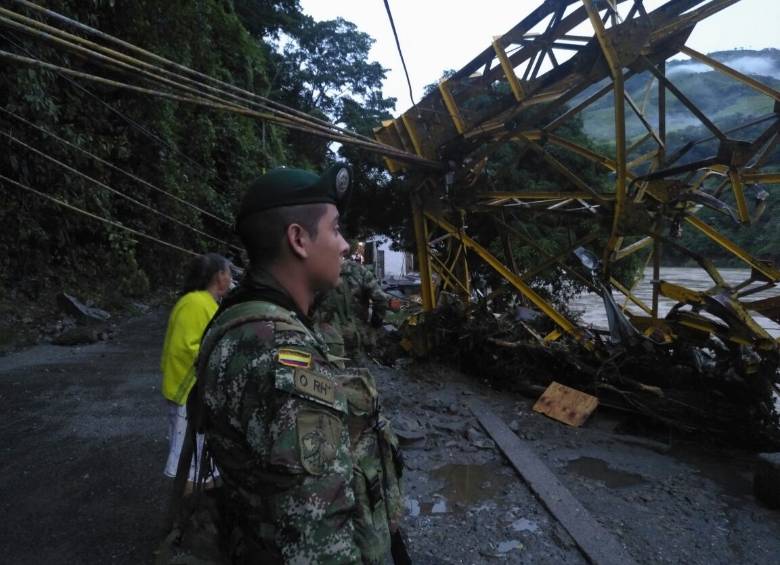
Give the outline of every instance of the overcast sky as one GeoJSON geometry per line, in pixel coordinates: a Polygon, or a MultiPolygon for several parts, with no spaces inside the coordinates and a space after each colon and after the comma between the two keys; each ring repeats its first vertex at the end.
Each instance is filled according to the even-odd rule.
{"type": "MultiPolygon", "coordinates": [[[[457,2],[450,0],[389,0],[414,90],[415,100],[419,100],[424,86],[436,81],[445,69],[459,69],[489,45],[493,36],[504,34],[542,2],[535,0],[486,0],[457,2]]],[[[687,45],[705,53],[736,48],[760,49],[780,46],[780,0],[742,0],[736,4],[701,22],[692,33],[687,45]]],[[[410,105],[407,87],[385,9],[383,0],[300,0],[304,11],[319,21],[341,17],[353,22],[376,40],[370,57],[389,69],[384,90],[385,95],[397,98],[396,114],[410,105]]],[[[666,0],[644,0],[649,11],[663,4],[666,0]]]]}

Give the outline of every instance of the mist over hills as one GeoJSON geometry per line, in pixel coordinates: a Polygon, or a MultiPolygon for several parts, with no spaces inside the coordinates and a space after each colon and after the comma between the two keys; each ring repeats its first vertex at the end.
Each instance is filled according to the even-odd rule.
{"type": "MultiPolygon", "coordinates": [[[[719,127],[730,128],[735,117],[756,118],[773,112],[773,101],[745,85],[697,61],[687,59],[667,62],[667,75],[674,84],[706,114],[719,127]]],[[[710,53],[711,57],[774,88],[780,88],[780,49],[765,49],[760,51],[748,50],[735,50],[710,53]]],[[[611,142],[614,136],[613,97],[608,94],[583,113],[585,131],[596,142],[611,142]]],[[[652,76],[648,73],[643,73],[626,80],[626,89],[635,102],[646,109],[646,114],[651,124],[657,124],[657,112],[658,88],[656,82],[647,90],[652,76]]],[[[671,94],[667,91],[667,132],[679,131],[692,126],[701,126],[699,120],[671,94]]],[[[629,140],[644,134],[645,130],[638,118],[627,108],[627,135],[629,140]]],[[[580,96],[586,96],[598,89],[599,84],[580,96]]]]}

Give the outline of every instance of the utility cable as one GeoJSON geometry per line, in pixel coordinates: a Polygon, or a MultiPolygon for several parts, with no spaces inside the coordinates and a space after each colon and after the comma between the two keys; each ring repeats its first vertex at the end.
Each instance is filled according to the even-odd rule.
{"type": "Polygon", "coordinates": [[[4,108],[0,107],[0,111],[8,115],[34,129],[90,157],[100,163],[110,168],[119,172],[151,189],[163,194],[185,205],[226,225],[231,226],[231,222],[201,208],[194,204],[131,173],[101,158],[87,150],[57,135],[50,131],[35,124],[13,112],[4,108]]]}
{"type": "MultiPolygon", "coordinates": [[[[68,76],[56,70],[54,72],[62,79],[78,90],[90,97],[123,120],[142,134],[176,154],[198,169],[208,174],[212,174],[214,172],[189,156],[180,149],[169,143],[153,132],[128,116],[68,76]]],[[[0,36],[19,49],[23,51],[32,58],[35,54],[21,44],[18,38],[12,34],[16,41],[7,35],[0,33],[0,36]]],[[[215,179],[225,186],[229,183],[215,174],[215,179]]]]}
{"type": "MultiPolygon", "coordinates": [[[[248,97],[287,115],[288,118],[298,118],[331,130],[336,130],[347,136],[356,138],[371,143],[377,143],[375,140],[318,118],[313,117],[304,112],[238,87],[165,58],[108,34],[26,0],[15,0],[17,3],[75,29],[122,47],[127,50],[200,79],[230,90],[242,97],[248,97]]],[[[10,11],[18,18],[25,17],[10,11]]]]}
{"type": "Polygon", "coordinates": [[[178,101],[196,104],[216,109],[230,111],[238,114],[266,120],[283,126],[287,128],[309,133],[315,136],[335,141],[339,141],[368,149],[384,155],[404,161],[417,163],[423,166],[439,168],[440,164],[384,144],[369,143],[333,134],[325,133],[320,130],[290,122],[285,119],[272,114],[264,113],[231,104],[216,103],[201,97],[184,96],[154,89],[146,88],[57,65],[40,60],[0,50],[0,58],[54,71],[58,71],[75,77],[110,86],[178,101]]]}
{"type": "MultiPolygon", "coordinates": [[[[193,91],[192,87],[187,87],[144,70],[137,69],[139,64],[182,80],[195,84],[199,87],[208,89],[246,103],[246,95],[259,99],[268,100],[247,91],[242,90],[162,58],[74,21],[54,13],[56,17],[82,29],[91,30],[90,33],[109,38],[114,42],[126,46],[194,74],[225,85],[243,94],[237,96],[149,64],[117,52],[11,11],[0,8],[0,13],[6,14],[19,21],[15,22],[4,17],[1,19],[12,26],[46,39],[78,50],[87,56],[98,57],[104,62],[132,69],[135,73],[140,72],[157,81],[163,81],[176,87],[193,91]],[[66,37],[88,47],[81,47],[62,39],[55,38],[52,33],[62,37],[66,37]],[[95,49],[113,55],[109,57],[96,53],[95,49]],[[115,56],[122,57],[122,61],[117,60],[115,56]]],[[[431,166],[433,162],[344,129],[324,121],[315,119],[296,110],[297,114],[302,114],[305,118],[290,115],[287,111],[294,111],[276,103],[286,109],[283,112],[261,105],[263,109],[276,115],[276,119],[272,119],[267,115],[258,117],[272,121],[289,128],[296,129],[322,137],[356,145],[390,156],[397,156],[403,160],[417,162],[431,166]],[[294,125],[309,128],[304,130],[294,125]]],[[[212,95],[206,95],[218,104],[225,104],[224,100],[212,95]]],[[[21,1],[25,6],[33,7],[36,5],[21,1]]],[[[203,96],[202,92],[195,90],[198,95],[203,96]]],[[[37,7],[48,14],[47,10],[37,7]]],[[[254,107],[259,104],[250,102],[254,107]]],[[[144,93],[151,93],[147,88],[144,93]]],[[[233,102],[226,105],[233,106],[233,102]]],[[[241,108],[246,112],[247,108],[241,108]]]]}
{"type": "Polygon", "coordinates": [[[399,38],[396,29],[389,2],[389,0],[383,0],[390,23],[399,55],[401,60],[409,91],[409,95],[413,106],[416,104],[414,100],[413,91],[409,75],[403,54],[399,38]]]}
{"type": "Polygon", "coordinates": [[[211,235],[189,224],[171,216],[120,191],[111,187],[104,183],[50,156],[22,141],[10,134],[0,130],[0,135],[53,163],[66,170],[102,188],[123,198],[144,209],[179,225],[200,235],[222,244],[233,249],[240,250],[240,248],[228,242],[211,235]]]}
{"type": "Polygon", "coordinates": [[[67,202],[47,194],[0,174],[0,181],[4,181],[42,197],[71,210],[113,226],[143,238],[153,241],[193,256],[199,256],[199,254],[193,251],[155,237],[126,226],[118,222],[104,218],[75,206],[67,202]]]}

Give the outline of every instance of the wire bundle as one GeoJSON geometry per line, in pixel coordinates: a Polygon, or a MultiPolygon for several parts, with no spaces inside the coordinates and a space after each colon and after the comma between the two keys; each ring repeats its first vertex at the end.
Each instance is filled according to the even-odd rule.
{"type": "MultiPolygon", "coordinates": [[[[91,63],[91,69],[98,68],[103,72],[89,72],[43,60],[14,42],[26,55],[0,50],[0,58],[15,63],[52,71],[99,101],[145,134],[158,142],[164,142],[81,86],[79,82],[86,81],[155,97],[193,104],[212,109],[231,112],[340,143],[349,144],[399,160],[431,168],[439,167],[436,163],[311,116],[298,110],[202,73],[26,0],[13,0],[17,6],[39,16],[40,20],[0,6],[0,25],[12,33],[20,32],[35,40],[77,55],[73,60],[91,63]]],[[[161,211],[90,176],[25,143],[10,133],[0,132],[9,142],[50,162],[115,195],[193,232],[234,250],[238,247],[161,211]]],[[[231,222],[210,212],[151,183],[126,170],[104,160],[88,150],[64,139],[5,108],[0,108],[0,113],[83,154],[148,188],[169,197],[225,226],[230,226],[231,222]]],[[[59,205],[137,235],[191,254],[195,252],[99,216],[7,177],[0,176],[1,180],[45,198],[59,205]]],[[[187,160],[200,167],[199,163],[182,154],[187,160]]]]}

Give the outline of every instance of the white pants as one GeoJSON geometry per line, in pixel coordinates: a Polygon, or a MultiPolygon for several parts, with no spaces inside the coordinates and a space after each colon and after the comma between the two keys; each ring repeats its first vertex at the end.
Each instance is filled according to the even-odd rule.
{"type": "MultiPolygon", "coordinates": [[[[170,401],[166,401],[168,408],[168,427],[169,451],[166,465],[163,473],[168,477],[175,478],[183,444],[186,436],[187,418],[186,405],[179,405],[170,401]]],[[[203,434],[197,434],[196,440],[198,457],[202,452],[204,439],[203,434]]],[[[197,462],[194,457],[190,467],[189,480],[192,481],[195,479],[197,462]]]]}

